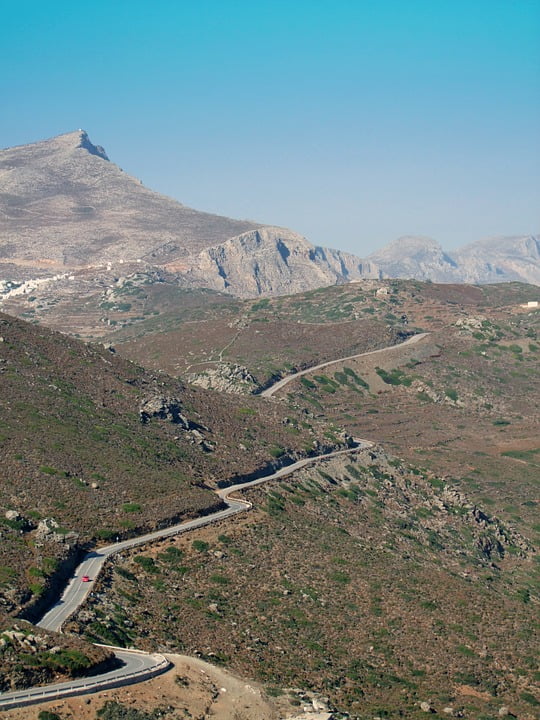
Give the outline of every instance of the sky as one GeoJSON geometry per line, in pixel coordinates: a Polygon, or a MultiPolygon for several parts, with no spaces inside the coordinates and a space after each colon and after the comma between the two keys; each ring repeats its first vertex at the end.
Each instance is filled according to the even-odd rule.
{"type": "Polygon", "coordinates": [[[292,228],[315,244],[347,250],[363,257],[405,234],[433,237],[449,250],[486,237],[540,232],[540,0],[93,0],[89,3],[59,0],[0,0],[0,147],[20,145],[83,127],[95,144],[103,145],[112,161],[150,187],[197,209],[292,228]]]}

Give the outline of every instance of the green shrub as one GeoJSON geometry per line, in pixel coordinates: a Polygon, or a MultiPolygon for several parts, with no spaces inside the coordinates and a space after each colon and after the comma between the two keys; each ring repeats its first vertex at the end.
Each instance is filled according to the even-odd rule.
{"type": "Polygon", "coordinates": [[[50,475],[54,475],[58,474],[58,470],[52,467],[48,466],[40,466],[40,471],[46,474],[50,475]]]}
{"type": "Polygon", "coordinates": [[[216,584],[223,585],[229,585],[230,583],[230,579],[223,575],[217,573],[210,576],[210,581],[216,584]]]}
{"type": "Polygon", "coordinates": [[[401,370],[397,368],[389,372],[381,368],[375,368],[376,372],[386,384],[395,385],[395,386],[399,385],[410,386],[412,382],[412,379],[407,377],[401,370]]]}
{"type": "Polygon", "coordinates": [[[201,540],[194,540],[192,544],[192,546],[196,551],[201,552],[207,552],[209,548],[209,543],[206,542],[201,540]]]}
{"type": "Polygon", "coordinates": [[[127,502],[129,503],[125,503],[122,507],[123,512],[133,513],[140,512],[141,510],[141,505],[137,503],[131,502],[127,502]]]}
{"type": "Polygon", "coordinates": [[[134,561],[140,565],[145,571],[150,573],[154,573],[160,572],[156,566],[154,559],[148,556],[143,555],[139,555],[134,558],[134,561]]]}
{"type": "Polygon", "coordinates": [[[540,701],[531,693],[527,692],[523,692],[520,696],[523,700],[536,707],[540,705],[540,701]]]}
{"type": "Polygon", "coordinates": [[[164,710],[157,709],[149,713],[135,708],[131,708],[112,700],[108,700],[97,713],[98,720],[155,720],[164,717],[164,710]]]}

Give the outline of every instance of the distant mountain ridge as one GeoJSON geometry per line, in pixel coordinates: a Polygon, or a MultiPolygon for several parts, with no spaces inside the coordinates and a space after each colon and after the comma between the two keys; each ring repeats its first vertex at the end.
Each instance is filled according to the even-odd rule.
{"type": "Polygon", "coordinates": [[[513,281],[518,281],[540,286],[540,243],[539,236],[530,236],[502,237],[477,241],[455,251],[445,252],[438,242],[430,238],[411,236],[399,238],[368,257],[380,270],[383,277],[393,277],[407,279],[430,280],[434,282],[482,284],[513,281]]]}
{"type": "Polygon", "coordinates": [[[489,283],[515,280],[540,285],[540,247],[537,235],[478,241],[456,251],[446,253],[434,239],[409,236],[400,238],[364,259],[346,252],[315,246],[293,230],[234,219],[195,210],[149,189],[111,162],[104,148],[94,144],[83,129],[38,142],[0,150],[0,292],[7,293],[10,283],[70,277],[73,291],[109,288],[121,275],[166,273],[168,280],[189,287],[203,287],[242,297],[284,295],[365,278],[393,277],[456,283],[489,283]]]}

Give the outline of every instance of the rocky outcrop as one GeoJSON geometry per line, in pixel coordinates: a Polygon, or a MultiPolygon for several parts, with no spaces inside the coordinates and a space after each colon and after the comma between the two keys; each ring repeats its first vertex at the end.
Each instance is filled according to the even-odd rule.
{"type": "Polygon", "coordinates": [[[215,290],[228,292],[241,297],[253,297],[261,295],[279,295],[290,294],[362,278],[377,278],[381,275],[375,263],[363,261],[353,255],[335,250],[314,246],[301,236],[289,230],[275,227],[265,227],[244,233],[203,251],[186,262],[190,267],[188,275],[195,284],[205,286],[215,290]]]}
{"type": "Polygon", "coordinates": [[[189,420],[182,412],[182,407],[180,403],[177,399],[158,395],[154,395],[142,401],[140,405],[139,412],[140,419],[143,424],[147,424],[152,418],[156,419],[167,420],[178,426],[189,434],[189,439],[191,443],[197,445],[206,452],[213,452],[216,446],[206,438],[201,431],[208,431],[207,427],[189,420]]]}
{"type": "Polygon", "coordinates": [[[216,390],[233,394],[244,394],[253,392],[258,386],[257,382],[246,367],[235,364],[224,363],[214,368],[208,368],[201,372],[186,374],[186,380],[192,384],[209,389],[216,390]]]}
{"type": "Polygon", "coordinates": [[[95,674],[112,669],[117,664],[112,651],[103,647],[95,646],[73,637],[68,637],[38,628],[21,619],[16,620],[0,615],[0,692],[26,688],[47,683],[64,678],[76,677],[86,674],[95,674]]]}
{"type": "Polygon", "coordinates": [[[154,395],[141,402],[139,409],[139,415],[142,423],[146,424],[153,418],[157,418],[171,421],[186,430],[190,429],[190,424],[188,420],[182,413],[182,408],[181,404],[177,399],[158,395],[154,395]]]}

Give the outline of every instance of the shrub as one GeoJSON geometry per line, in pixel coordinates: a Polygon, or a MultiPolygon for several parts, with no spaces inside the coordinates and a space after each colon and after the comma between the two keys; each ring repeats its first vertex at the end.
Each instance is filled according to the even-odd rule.
{"type": "Polygon", "coordinates": [[[154,559],[148,556],[143,555],[139,555],[134,558],[134,561],[140,565],[146,572],[153,573],[157,573],[158,569],[156,566],[154,559]]]}
{"type": "Polygon", "coordinates": [[[389,372],[381,368],[375,368],[376,372],[386,384],[395,385],[401,385],[410,386],[412,382],[412,379],[405,376],[405,374],[401,370],[397,368],[389,372]]]}
{"type": "Polygon", "coordinates": [[[194,540],[192,544],[192,546],[196,551],[200,552],[204,552],[208,551],[209,547],[209,543],[206,542],[201,540],[194,540]]]}
{"type": "Polygon", "coordinates": [[[131,513],[140,512],[141,510],[141,505],[137,503],[131,502],[127,503],[126,503],[122,506],[122,510],[125,512],[131,513]]]}
{"type": "Polygon", "coordinates": [[[230,579],[223,575],[217,573],[210,576],[210,581],[216,584],[223,585],[229,585],[230,583],[230,579]]]}
{"type": "Polygon", "coordinates": [[[48,466],[40,466],[40,471],[46,474],[50,475],[54,475],[58,474],[58,470],[52,467],[48,466]]]}

